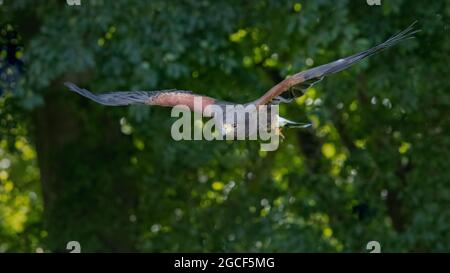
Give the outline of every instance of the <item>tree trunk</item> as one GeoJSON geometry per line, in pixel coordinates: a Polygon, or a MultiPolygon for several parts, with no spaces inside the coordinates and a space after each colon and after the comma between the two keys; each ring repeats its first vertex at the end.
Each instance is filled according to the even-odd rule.
{"type": "Polygon", "coordinates": [[[135,181],[127,173],[127,165],[129,161],[129,145],[123,145],[130,139],[121,134],[118,119],[111,118],[111,108],[101,110],[101,114],[97,114],[95,109],[88,109],[83,105],[76,104],[82,101],[69,92],[63,93],[60,85],[48,91],[44,98],[45,104],[34,111],[34,135],[39,164],[44,202],[46,228],[48,232],[48,248],[52,251],[65,251],[67,242],[74,240],[80,242],[82,251],[133,251],[133,233],[134,227],[129,220],[136,203],[135,181]],[[83,203],[78,202],[79,198],[83,203]]]}

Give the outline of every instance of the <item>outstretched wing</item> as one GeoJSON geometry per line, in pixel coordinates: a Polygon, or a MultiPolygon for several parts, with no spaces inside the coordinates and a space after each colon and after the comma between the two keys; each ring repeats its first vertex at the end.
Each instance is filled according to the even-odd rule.
{"type": "Polygon", "coordinates": [[[327,75],[339,72],[347,68],[361,60],[374,54],[382,51],[406,39],[414,38],[413,35],[419,31],[414,29],[415,22],[404,30],[393,36],[384,42],[376,46],[369,49],[348,57],[298,73],[282,81],[273,87],[260,98],[256,101],[256,105],[262,105],[270,103],[285,102],[290,102],[292,99],[302,95],[309,87],[321,80],[327,75]]]}
{"type": "Polygon", "coordinates": [[[72,83],[66,82],[65,84],[70,90],[101,104],[111,106],[121,106],[135,104],[157,105],[161,106],[172,107],[181,105],[186,106],[192,111],[203,112],[204,108],[209,105],[214,104],[218,101],[213,98],[196,94],[189,91],[179,90],[142,91],[121,91],[97,94],[95,94],[72,83]],[[196,109],[195,105],[201,106],[196,109]]]}

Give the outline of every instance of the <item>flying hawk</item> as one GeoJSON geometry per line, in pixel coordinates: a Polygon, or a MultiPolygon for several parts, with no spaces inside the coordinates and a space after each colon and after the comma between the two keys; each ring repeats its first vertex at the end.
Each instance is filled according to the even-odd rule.
{"type": "MultiPolygon", "coordinates": [[[[295,74],[282,81],[274,86],[261,97],[251,102],[244,104],[239,104],[245,106],[254,106],[257,108],[264,105],[272,105],[281,103],[289,103],[294,99],[303,95],[308,88],[320,81],[326,76],[343,70],[360,61],[365,58],[397,44],[402,41],[410,38],[414,38],[413,35],[419,31],[414,29],[415,22],[409,26],[409,27],[393,36],[384,42],[369,49],[345,58],[304,71],[295,74]]],[[[101,104],[111,106],[119,106],[135,104],[141,104],[171,107],[182,105],[187,107],[192,111],[199,112],[207,116],[214,118],[214,112],[205,113],[204,110],[209,106],[216,106],[223,109],[228,105],[239,105],[237,104],[202,95],[196,94],[190,91],[178,90],[140,91],[123,91],[95,94],[85,89],[80,88],[73,83],[67,82],[65,84],[70,90],[101,104]],[[201,108],[194,107],[194,100],[201,101],[201,108]]],[[[277,115],[276,128],[271,128],[279,131],[283,127],[307,127],[311,124],[299,123],[288,120],[277,115]]],[[[236,135],[236,124],[240,120],[236,120],[232,123],[221,122],[222,127],[219,131],[224,135],[231,134],[236,135]]],[[[244,118],[248,119],[248,115],[244,118]]]]}

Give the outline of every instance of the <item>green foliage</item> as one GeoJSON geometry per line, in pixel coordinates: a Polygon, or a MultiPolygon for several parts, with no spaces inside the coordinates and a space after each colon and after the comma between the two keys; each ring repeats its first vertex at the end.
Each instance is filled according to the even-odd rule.
{"type": "MultiPolygon", "coordinates": [[[[82,6],[68,6],[62,1],[35,2],[16,0],[0,5],[0,24],[18,32],[18,57],[24,62],[24,70],[12,86],[0,85],[7,93],[0,100],[0,251],[63,251],[68,241],[79,240],[83,251],[274,251],[278,252],[319,251],[339,252],[364,251],[367,241],[379,240],[383,251],[448,251],[450,247],[450,175],[447,161],[450,155],[450,90],[447,78],[450,48],[449,29],[450,5],[444,1],[383,1],[381,6],[369,6],[363,1],[165,1],[82,1],[82,6]],[[422,30],[415,39],[401,44],[321,82],[292,104],[281,106],[283,115],[297,121],[312,121],[313,129],[285,131],[286,139],[277,152],[263,153],[255,141],[222,142],[188,141],[175,142],[170,136],[170,110],[156,107],[107,108],[78,97],[64,89],[62,82],[68,79],[95,91],[140,90],[180,88],[232,101],[245,102],[256,98],[286,76],[357,52],[382,41],[416,20],[422,30]]],[[[2,65],[6,57],[0,54],[2,65]]]]}

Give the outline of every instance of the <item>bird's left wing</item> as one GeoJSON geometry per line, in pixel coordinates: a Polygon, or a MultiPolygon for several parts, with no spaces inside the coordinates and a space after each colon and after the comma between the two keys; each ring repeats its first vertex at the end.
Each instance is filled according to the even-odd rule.
{"type": "Polygon", "coordinates": [[[255,102],[256,105],[262,105],[270,103],[284,102],[288,102],[297,97],[302,95],[309,87],[321,80],[327,75],[339,72],[347,68],[361,60],[372,55],[390,47],[402,41],[413,37],[413,35],[419,31],[414,29],[415,22],[404,30],[393,36],[384,42],[376,46],[369,49],[345,58],[298,73],[282,81],[273,87],[257,100],[255,102]]]}
{"type": "Polygon", "coordinates": [[[190,110],[198,112],[203,111],[206,106],[218,103],[216,99],[206,96],[199,95],[191,92],[192,91],[176,90],[144,91],[121,91],[95,94],[72,83],[66,82],[65,84],[70,90],[101,104],[111,106],[121,106],[135,104],[158,105],[160,106],[173,107],[181,105],[189,107],[190,110]],[[198,104],[194,104],[197,100],[198,104]],[[199,105],[199,108],[194,106],[199,105]]]}

